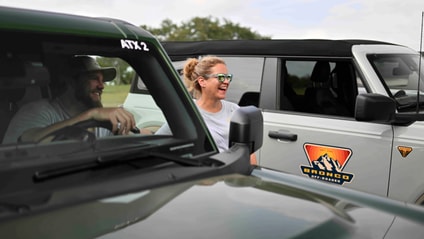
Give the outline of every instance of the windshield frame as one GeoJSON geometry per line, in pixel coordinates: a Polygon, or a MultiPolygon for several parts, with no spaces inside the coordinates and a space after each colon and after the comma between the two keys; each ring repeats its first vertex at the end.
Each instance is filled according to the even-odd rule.
{"type": "Polygon", "coordinates": [[[424,85],[423,83],[424,75],[422,70],[423,66],[422,58],[419,54],[399,53],[382,54],[371,54],[367,55],[367,58],[383,85],[388,95],[396,101],[398,110],[399,112],[414,111],[416,110],[417,106],[421,108],[424,103],[424,85]],[[421,68],[418,67],[421,62],[421,68]],[[417,91],[419,87],[421,91],[417,91]],[[417,103],[417,99],[419,99],[419,103],[417,103]]]}

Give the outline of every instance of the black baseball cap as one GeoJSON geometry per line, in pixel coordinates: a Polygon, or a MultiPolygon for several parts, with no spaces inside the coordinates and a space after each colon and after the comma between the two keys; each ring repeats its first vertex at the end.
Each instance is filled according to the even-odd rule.
{"type": "Polygon", "coordinates": [[[106,82],[111,81],[116,78],[117,73],[116,69],[113,67],[101,67],[98,63],[93,57],[87,56],[74,56],[71,60],[71,69],[73,73],[78,75],[81,74],[91,72],[95,72],[99,71],[102,72],[103,76],[103,81],[106,82]]]}

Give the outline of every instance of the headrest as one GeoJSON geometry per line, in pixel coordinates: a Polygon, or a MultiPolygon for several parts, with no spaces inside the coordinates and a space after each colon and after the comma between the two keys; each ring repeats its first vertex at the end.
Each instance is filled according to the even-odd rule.
{"type": "Polygon", "coordinates": [[[34,62],[24,62],[18,59],[0,59],[0,89],[8,89],[25,88],[32,85],[45,86],[49,84],[50,77],[47,68],[42,65],[42,63],[34,62]]]}
{"type": "Polygon", "coordinates": [[[322,83],[328,82],[330,74],[330,67],[329,62],[322,61],[318,61],[315,65],[311,74],[311,81],[319,83],[324,82],[322,83]]]}

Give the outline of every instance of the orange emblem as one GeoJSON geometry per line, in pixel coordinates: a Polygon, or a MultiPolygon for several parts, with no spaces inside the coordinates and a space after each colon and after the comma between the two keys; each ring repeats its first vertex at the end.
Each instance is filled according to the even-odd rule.
{"type": "Polygon", "coordinates": [[[410,152],[412,152],[413,149],[411,147],[403,146],[398,146],[397,148],[400,153],[404,158],[407,157],[410,152]]]}

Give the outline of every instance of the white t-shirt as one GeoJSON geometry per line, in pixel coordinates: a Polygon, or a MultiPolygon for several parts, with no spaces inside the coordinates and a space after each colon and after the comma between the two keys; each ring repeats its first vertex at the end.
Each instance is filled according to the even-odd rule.
{"type": "MultiPolygon", "coordinates": [[[[208,112],[198,107],[199,110],[202,115],[205,122],[220,152],[226,151],[229,147],[229,135],[230,121],[234,111],[240,107],[236,104],[228,101],[221,100],[222,106],[221,111],[214,113],[208,112]]],[[[167,135],[172,134],[168,124],[164,124],[160,129],[156,131],[156,134],[163,134],[167,135]]]]}
{"type": "MultiPolygon", "coordinates": [[[[64,120],[70,118],[70,117],[58,101],[58,99],[50,101],[44,98],[43,100],[32,102],[22,106],[12,119],[4,136],[3,143],[16,143],[21,135],[27,130],[33,128],[40,128],[45,127],[64,120]]],[[[96,128],[95,133],[96,137],[102,137],[114,134],[112,132],[104,128],[96,128]]]]}

